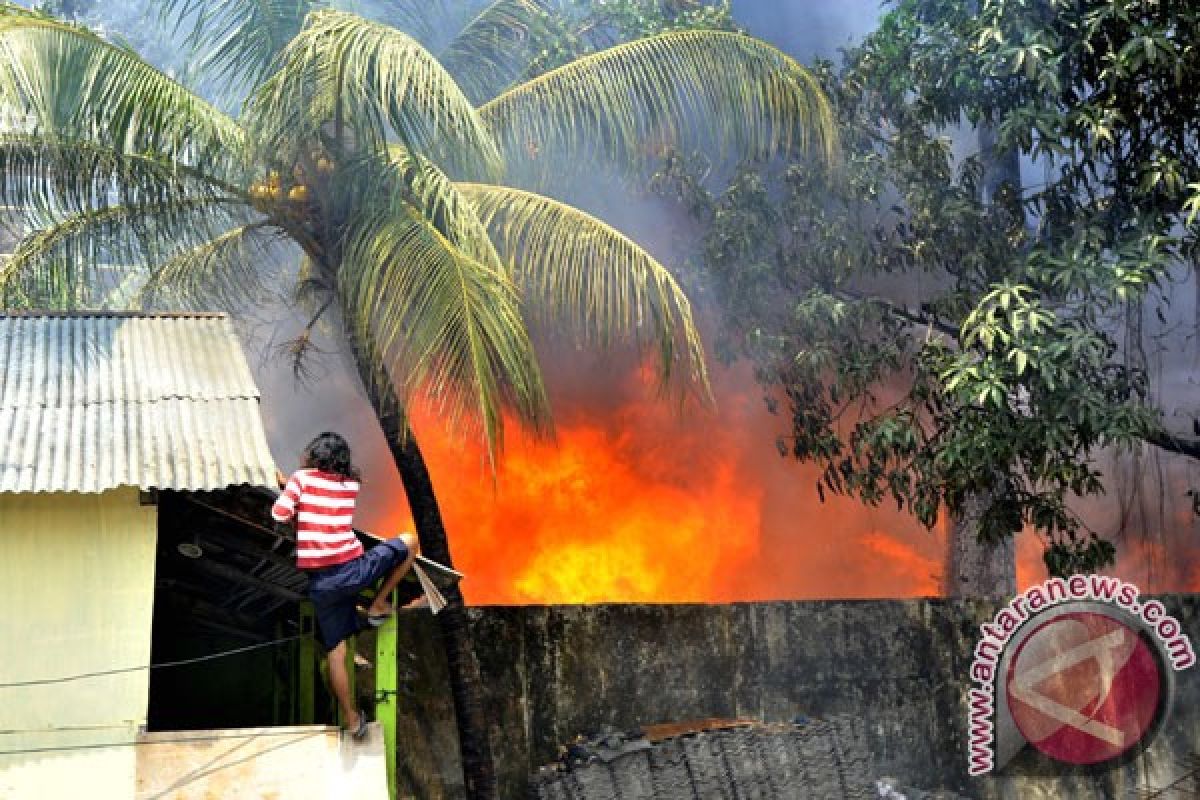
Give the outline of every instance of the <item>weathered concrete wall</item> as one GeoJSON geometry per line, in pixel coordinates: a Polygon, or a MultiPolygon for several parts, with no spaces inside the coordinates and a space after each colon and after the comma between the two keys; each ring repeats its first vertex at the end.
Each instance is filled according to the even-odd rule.
{"type": "MultiPolygon", "coordinates": [[[[966,776],[965,696],[969,666],[980,623],[998,610],[994,603],[937,600],[833,601],[720,605],[620,605],[473,609],[472,626],[484,681],[503,798],[523,798],[528,775],[556,757],[558,747],[579,733],[709,717],[787,721],[800,714],[817,717],[851,714],[863,718],[876,772],[910,786],[945,789],[976,798],[1127,798],[1138,788],[1166,786],[1184,770],[1187,757],[1200,750],[1200,666],[1179,674],[1169,720],[1148,751],[1121,769],[1096,776],[1060,772],[1046,777],[1012,764],[1004,775],[975,780],[966,776]]],[[[453,718],[435,620],[426,615],[408,613],[402,618],[400,675],[407,688],[401,706],[399,773],[402,796],[437,798],[461,796],[453,718]]],[[[1193,640],[1200,639],[1200,596],[1163,598],[1193,640]]]]}

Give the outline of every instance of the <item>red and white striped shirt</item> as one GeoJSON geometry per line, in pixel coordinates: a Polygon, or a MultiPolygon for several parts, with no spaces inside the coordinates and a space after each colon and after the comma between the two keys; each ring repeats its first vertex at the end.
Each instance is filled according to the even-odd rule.
{"type": "Polygon", "coordinates": [[[353,532],[352,521],[356,499],[360,486],[359,482],[313,469],[301,469],[293,474],[272,509],[272,517],[278,521],[288,521],[295,516],[297,520],[297,566],[301,569],[312,569],[341,564],[363,555],[363,548],[353,532]]]}

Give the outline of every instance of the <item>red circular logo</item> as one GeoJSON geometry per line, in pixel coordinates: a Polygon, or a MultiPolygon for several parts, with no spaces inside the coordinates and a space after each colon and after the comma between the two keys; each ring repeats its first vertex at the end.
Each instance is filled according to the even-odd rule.
{"type": "Polygon", "coordinates": [[[1135,630],[1107,614],[1080,611],[1064,613],[1042,623],[1025,638],[1011,659],[1006,678],[1006,694],[1011,717],[1026,740],[1044,754],[1059,761],[1079,765],[1094,764],[1117,758],[1142,740],[1156,721],[1164,689],[1159,662],[1147,640],[1135,630]]]}

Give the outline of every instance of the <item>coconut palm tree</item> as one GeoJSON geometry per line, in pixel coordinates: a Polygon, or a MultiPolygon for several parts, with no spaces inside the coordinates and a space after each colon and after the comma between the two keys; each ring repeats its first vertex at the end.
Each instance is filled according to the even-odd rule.
{"type": "MultiPolygon", "coordinates": [[[[832,157],[830,109],[808,72],[764,42],[729,32],[674,32],[619,45],[545,73],[476,106],[419,40],[393,27],[335,10],[311,10],[291,39],[266,41],[256,62],[240,48],[225,48],[222,79],[243,80],[250,92],[239,115],[229,115],[141,59],[135,52],[88,29],[0,3],[0,202],[23,210],[32,229],[0,269],[0,296],[5,306],[74,307],[162,303],[239,302],[263,283],[294,283],[313,312],[308,330],[325,314],[336,319],[401,476],[426,555],[452,564],[430,475],[404,413],[418,397],[431,404],[448,424],[477,431],[491,456],[500,451],[506,414],[535,431],[551,430],[546,396],[528,330],[534,320],[599,346],[628,340],[653,350],[662,379],[707,389],[703,353],[686,298],[668,271],[637,244],[594,217],[532,189],[504,184],[506,174],[532,180],[577,165],[609,164],[630,169],[654,156],[650,146],[711,147],[743,158],[811,148],[832,157]]],[[[454,592],[442,622],[469,797],[494,797],[495,780],[461,596],[454,592]]],[[[297,5],[254,2],[241,8],[297,5]]]]}

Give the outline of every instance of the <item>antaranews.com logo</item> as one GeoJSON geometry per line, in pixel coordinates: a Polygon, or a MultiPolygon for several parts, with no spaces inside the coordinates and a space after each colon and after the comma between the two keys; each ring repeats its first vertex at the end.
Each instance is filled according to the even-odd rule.
{"type": "Polygon", "coordinates": [[[1052,578],[1021,593],[980,627],[981,637],[974,650],[968,711],[969,775],[981,775],[1003,767],[1028,745],[1058,763],[1100,767],[1113,764],[1145,747],[1164,721],[1174,684],[1174,673],[1193,666],[1197,657],[1179,622],[1156,600],[1141,601],[1139,588],[1118,578],[1100,575],[1076,575],[1069,578],[1052,578]]]}

